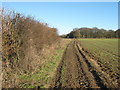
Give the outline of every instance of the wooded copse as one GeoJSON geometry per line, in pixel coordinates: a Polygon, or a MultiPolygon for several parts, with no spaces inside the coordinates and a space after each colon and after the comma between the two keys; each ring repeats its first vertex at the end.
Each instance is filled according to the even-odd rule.
{"type": "Polygon", "coordinates": [[[70,34],[62,35],[61,36],[61,37],[66,38],[120,38],[120,29],[119,29],[115,31],[111,30],[99,29],[95,27],[96,28],[78,28],[72,29],[74,30],[69,33],[70,34]]]}

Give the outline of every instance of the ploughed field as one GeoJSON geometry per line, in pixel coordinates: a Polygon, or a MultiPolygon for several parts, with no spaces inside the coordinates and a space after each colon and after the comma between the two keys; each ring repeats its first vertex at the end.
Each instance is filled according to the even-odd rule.
{"type": "Polygon", "coordinates": [[[54,76],[52,81],[50,87],[55,88],[94,88],[118,88],[120,83],[118,82],[120,77],[119,72],[120,68],[119,67],[119,60],[120,56],[118,54],[118,39],[81,39],[79,40],[71,40],[71,41],[67,46],[62,58],[57,68],[55,76],[54,76]]]}
{"type": "Polygon", "coordinates": [[[120,75],[119,76],[120,72],[119,74],[120,70],[119,72],[120,68],[120,51],[119,53],[120,49],[119,44],[120,44],[119,39],[80,39],[80,43],[82,47],[86,50],[90,57],[94,59],[101,67],[103,71],[107,73],[109,75],[113,82],[118,82],[120,84],[120,82],[117,81],[119,81],[120,75]]]}
{"type": "MultiPolygon", "coordinates": [[[[18,76],[15,74],[18,80],[13,84],[10,86],[14,85],[14,87],[19,88],[34,88],[38,87],[43,88],[88,88],[120,88],[120,76],[119,69],[120,71],[119,63],[120,57],[119,52],[118,52],[120,48],[118,46],[118,39],[62,39],[61,44],[60,42],[60,47],[50,51],[49,54],[48,54],[41,59],[45,62],[33,72],[21,74],[19,75],[18,73],[18,76]]],[[[10,74],[7,75],[11,76],[14,79],[12,71],[10,74]]],[[[8,82],[6,85],[10,85],[8,82]]]]}

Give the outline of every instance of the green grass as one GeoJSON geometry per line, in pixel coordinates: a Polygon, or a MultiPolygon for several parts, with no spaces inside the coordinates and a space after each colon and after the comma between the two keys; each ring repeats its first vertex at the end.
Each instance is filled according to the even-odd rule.
{"type": "Polygon", "coordinates": [[[49,59],[47,63],[43,66],[41,67],[43,68],[39,68],[34,74],[29,73],[31,74],[25,74],[20,76],[20,79],[24,82],[29,82],[25,84],[21,84],[23,85],[20,87],[27,88],[31,87],[29,88],[33,87],[34,89],[34,86],[40,86],[44,88],[47,88],[45,87],[49,86],[50,82],[51,81],[53,72],[55,72],[55,70],[57,66],[61,59],[63,51],[63,49],[59,49],[55,51],[56,55],[50,56],[46,59],[49,59]],[[30,82],[35,82],[33,83],[30,82]]]}
{"type": "Polygon", "coordinates": [[[97,59],[105,66],[109,67],[112,71],[119,72],[118,67],[119,67],[118,62],[118,61],[120,58],[118,57],[119,53],[118,55],[118,50],[119,48],[120,49],[119,47],[118,49],[118,43],[118,39],[80,39],[81,44],[83,48],[84,48],[89,52],[97,59]]]}
{"type": "MultiPolygon", "coordinates": [[[[32,73],[20,75],[19,77],[21,82],[20,85],[20,87],[25,88],[34,88],[36,86],[40,86],[42,88],[48,88],[50,85],[52,79],[55,74],[56,69],[58,65],[59,64],[62,57],[62,55],[66,47],[67,43],[65,43],[65,45],[61,48],[55,50],[54,53],[55,54],[50,55],[46,58],[47,60],[47,62],[42,67],[37,69],[35,73],[34,71],[33,75],[32,73]]],[[[68,40],[67,42],[69,42],[68,40]]]]}
{"type": "Polygon", "coordinates": [[[60,82],[64,84],[65,83],[64,79],[65,80],[64,76],[65,70],[64,64],[62,67],[61,76],[60,82]]]}

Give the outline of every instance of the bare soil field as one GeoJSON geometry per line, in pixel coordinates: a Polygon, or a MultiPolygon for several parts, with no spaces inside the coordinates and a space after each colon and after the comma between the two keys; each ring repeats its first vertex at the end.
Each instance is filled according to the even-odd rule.
{"type": "Polygon", "coordinates": [[[120,87],[118,85],[117,79],[116,81],[112,81],[111,77],[104,71],[103,72],[102,66],[99,65],[97,61],[88,56],[89,53],[85,53],[88,51],[86,51],[80,46],[80,42],[78,40],[74,40],[70,42],[65,50],[61,61],[57,68],[57,70],[52,82],[51,83],[51,88],[116,88],[120,87]]]}

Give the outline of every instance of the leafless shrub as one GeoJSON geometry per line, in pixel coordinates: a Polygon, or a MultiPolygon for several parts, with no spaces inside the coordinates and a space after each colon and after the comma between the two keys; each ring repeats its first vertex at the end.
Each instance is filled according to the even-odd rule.
{"type": "MultiPolygon", "coordinates": [[[[14,11],[10,11],[8,10],[2,9],[2,56],[3,68],[5,72],[9,72],[12,70],[12,72],[16,73],[17,70],[21,72],[25,72],[29,71],[34,70],[35,66],[36,65],[32,65],[32,62],[38,61],[35,55],[40,55],[43,48],[50,47],[58,42],[60,38],[58,37],[57,33],[57,29],[55,28],[50,28],[46,23],[42,23],[35,20],[31,17],[26,17],[22,15],[19,13],[15,13],[14,11]],[[5,71],[6,69],[7,68],[11,68],[10,71],[5,71]],[[34,56],[33,54],[34,52],[34,56]]],[[[3,81],[4,85],[2,86],[10,85],[9,81],[3,81]]],[[[10,80],[10,77],[5,75],[4,77],[8,79],[9,78],[10,80]]],[[[13,87],[16,85],[12,85],[13,87]]],[[[17,83],[16,81],[14,84],[17,83]]],[[[11,86],[6,86],[9,87],[11,86]]]]}

